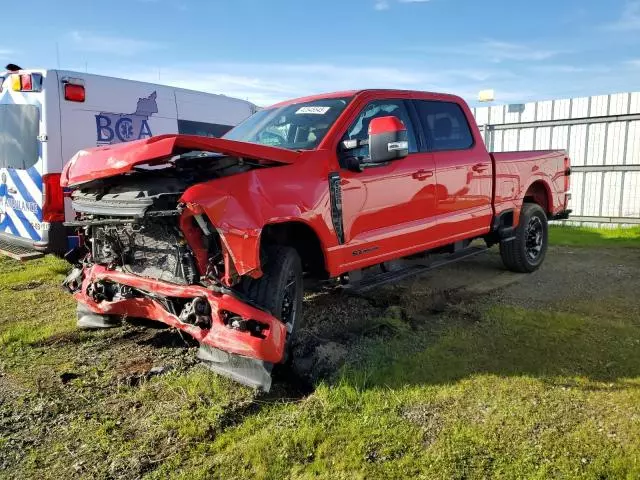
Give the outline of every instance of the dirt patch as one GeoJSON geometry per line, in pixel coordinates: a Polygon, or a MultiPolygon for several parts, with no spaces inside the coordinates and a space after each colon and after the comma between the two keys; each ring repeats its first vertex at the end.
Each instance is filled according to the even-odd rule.
{"type": "Polygon", "coordinates": [[[43,281],[37,280],[32,280],[30,281],[25,283],[15,284],[9,288],[13,291],[19,291],[32,290],[37,288],[43,285],[44,283],[43,281]]]}
{"type": "Polygon", "coordinates": [[[443,413],[447,408],[448,405],[442,403],[434,402],[410,407],[405,409],[401,413],[402,417],[421,428],[423,435],[423,444],[426,448],[436,441],[445,424],[443,413]]]}
{"type": "Polygon", "coordinates": [[[67,345],[79,344],[86,340],[87,333],[76,329],[75,331],[59,333],[55,334],[40,342],[35,345],[38,347],[59,347],[67,345]]]}
{"type": "Polygon", "coordinates": [[[140,358],[130,359],[123,362],[118,366],[116,368],[116,373],[120,376],[140,375],[145,374],[153,367],[153,360],[149,357],[142,357],[140,358]]]}

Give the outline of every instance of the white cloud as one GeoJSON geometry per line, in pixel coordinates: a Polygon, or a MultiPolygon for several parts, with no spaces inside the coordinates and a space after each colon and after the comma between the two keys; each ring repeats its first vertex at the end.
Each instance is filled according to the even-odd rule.
{"type": "MultiPolygon", "coordinates": [[[[378,11],[389,10],[391,6],[390,0],[376,0],[374,4],[374,9],[378,11]]],[[[409,4],[426,3],[430,2],[432,0],[395,0],[399,3],[409,4]]]]}
{"type": "Polygon", "coordinates": [[[103,35],[86,32],[74,31],[67,35],[75,50],[87,52],[124,56],[134,56],[152,50],[161,48],[161,44],[150,41],[114,35],[103,35]]]}
{"type": "Polygon", "coordinates": [[[524,62],[543,61],[567,52],[565,51],[552,49],[517,43],[501,41],[493,39],[486,39],[472,43],[448,46],[426,47],[419,47],[412,49],[432,54],[440,54],[448,56],[471,57],[477,60],[495,63],[501,63],[507,61],[520,61],[524,62]]]}
{"type": "Polygon", "coordinates": [[[239,63],[179,64],[161,67],[159,78],[157,66],[140,69],[104,70],[97,73],[215,93],[246,99],[263,106],[291,98],[324,92],[370,88],[391,88],[451,92],[472,97],[488,83],[507,81],[514,76],[510,72],[502,70],[459,68],[453,69],[417,67],[380,67],[372,62],[368,64],[361,61],[358,66],[347,66],[343,63],[307,63],[297,64],[239,63]]]}
{"type": "Polygon", "coordinates": [[[627,2],[619,19],[614,22],[605,25],[604,28],[608,30],[624,32],[625,31],[631,31],[640,30],[640,1],[630,1],[627,2]]]}
{"type": "Polygon", "coordinates": [[[640,59],[633,59],[635,60],[630,60],[624,63],[628,66],[634,68],[640,68],[640,59]]]}
{"type": "Polygon", "coordinates": [[[485,40],[478,45],[478,48],[485,53],[485,55],[497,62],[508,60],[531,61],[539,61],[546,60],[563,52],[556,50],[544,49],[516,43],[505,42],[494,40],[485,40]]]}
{"type": "Polygon", "coordinates": [[[390,8],[390,3],[386,0],[376,0],[374,7],[375,10],[380,11],[386,10],[390,8]]]}
{"type": "Polygon", "coordinates": [[[530,70],[537,73],[545,73],[572,74],[585,73],[596,74],[594,73],[603,74],[609,73],[613,70],[611,68],[603,65],[585,65],[579,66],[568,64],[548,64],[546,65],[531,65],[530,70]]]}

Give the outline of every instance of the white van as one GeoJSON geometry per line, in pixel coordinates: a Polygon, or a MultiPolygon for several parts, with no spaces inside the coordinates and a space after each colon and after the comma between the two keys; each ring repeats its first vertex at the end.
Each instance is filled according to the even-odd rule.
{"type": "Polygon", "coordinates": [[[78,151],[84,148],[130,141],[160,134],[179,133],[219,137],[258,109],[248,101],[223,96],[122,79],[62,70],[20,70],[10,65],[4,74],[0,69],[0,252],[19,258],[34,256],[34,251],[62,253],[73,246],[74,237],[68,237],[63,222],[73,218],[73,213],[65,199],[59,181],[63,165],[78,151]]]}

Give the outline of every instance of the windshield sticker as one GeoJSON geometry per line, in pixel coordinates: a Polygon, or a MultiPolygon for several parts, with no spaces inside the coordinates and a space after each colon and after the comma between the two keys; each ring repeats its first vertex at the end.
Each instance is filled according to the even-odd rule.
{"type": "Polygon", "coordinates": [[[309,106],[305,106],[307,107],[302,107],[296,111],[296,114],[312,114],[323,115],[327,113],[330,109],[331,107],[309,106]]]}

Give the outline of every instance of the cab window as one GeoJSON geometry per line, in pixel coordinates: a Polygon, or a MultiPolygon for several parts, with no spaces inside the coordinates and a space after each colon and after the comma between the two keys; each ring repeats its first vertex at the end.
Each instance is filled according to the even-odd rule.
{"type": "Polygon", "coordinates": [[[473,147],[474,140],[467,120],[463,110],[457,103],[437,101],[416,100],[414,101],[430,151],[464,150],[473,147]]]}
{"type": "MultiPolygon", "coordinates": [[[[414,127],[409,115],[404,100],[396,99],[398,100],[376,100],[366,105],[344,135],[341,141],[352,140],[368,140],[368,132],[371,121],[375,118],[390,116],[395,116],[401,120],[407,129],[409,145],[409,153],[415,153],[418,151],[414,127]]],[[[358,158],[369,158],[369,145],[364,145],[350,151],[350,154],[358,158]]]]}

